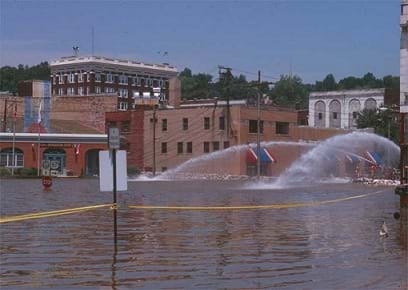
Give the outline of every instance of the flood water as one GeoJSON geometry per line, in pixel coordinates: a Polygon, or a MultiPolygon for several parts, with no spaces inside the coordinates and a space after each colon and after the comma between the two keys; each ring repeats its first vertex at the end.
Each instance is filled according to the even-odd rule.
{"type": "MultiPolygon", "coordinates": [[[[174,181],[130,182],[128,192],[118,194],[118,233],[116,250],[114,245],[112,210],[104,208],[74,214],[0,224],[1,243],[0,254],[1,289],[28,288],[78,289],[86,286],[90,289],[342,289],[404,289],[407,281],[407,258],[406,231],[399,220],[393,219],[393,213],[399,210],[399,200],[391,187],[373,187],[351,184],[327,184],[303,188],[254,190],[246,188],[242,182],[174,181]],[[194,211],[143,209],[129,209],[128,205],[190,205],[199,206],[260,205],[330,200],[363,194],[377,192],[365,197],[319,205],[281,209],[255,209],[212,211],[194,211]],[[379,231],[383,220],[388,224],[389,238],[380,238],[379,231]]],[[[1,179],[1,217],[7,216],[109,203],[113,200],[110,193],[100,193],[97,179],[55,179],[52,192],[43,192],[40,180],[1,179]]]]}

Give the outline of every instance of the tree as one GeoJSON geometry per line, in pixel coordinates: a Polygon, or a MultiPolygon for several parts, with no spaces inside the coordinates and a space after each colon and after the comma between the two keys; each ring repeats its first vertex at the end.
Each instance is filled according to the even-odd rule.
{"type": "Polygon", "coordinates": [[[362,129],[365,128],[373,128],[375,133],[384,137],[389,138],[398,145],[399,139],[399,124],[395,117],[394,112],[390,109],[384,108],[381,110],[371,110],[365,109],[361,111],[357,119],[357,127],[362,129]]]}
{"type": "Polygon", "coordinates": [[[0,91],[4,91],[17,92],[17,83],[20,81],[34,79],[45,80],[49,80],[51,72],[47,62],[41,62],[40,64],[29,67],[30,66],[25,66],[21,64],[16,67],[7,66],[1,67],[0,72],[0,91]]]}
{"type": "Polygon", "coordinates": [[[274,87],[271,91],[270,94],[274,102],[279,105],[287,106],[291,106],[293,107],[297,105],[301,108],[308,108],[308,91],[306,87],[303,83],[301,78],[296,75],[292,76],[288,75],[281,75],[280,80],[276,82],[274,87]]]}
{"type": "Polygon", "coordinates": [[[317,81],[315,87],[316,85],[316,91],[331,91],[336,90],[338,85],[337,84],[333,75],[334,74],[328,74],[324,79],[323,81],[317,81]]]}

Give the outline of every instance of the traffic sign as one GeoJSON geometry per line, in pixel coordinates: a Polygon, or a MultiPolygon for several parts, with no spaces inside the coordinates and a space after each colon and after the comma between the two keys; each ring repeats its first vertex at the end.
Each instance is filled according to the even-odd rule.
{"type": "Polygon", "coordinates": [[[120,136],[119,129],[117,128],[109,128],[109,134],[108,138],[109,142],[109,149],[119,149],[120,147],[120,136]]]}

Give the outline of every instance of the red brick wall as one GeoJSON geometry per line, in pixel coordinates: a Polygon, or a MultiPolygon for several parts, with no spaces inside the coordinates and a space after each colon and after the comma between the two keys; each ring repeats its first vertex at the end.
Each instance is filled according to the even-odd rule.
{"type": "Polygon", "coordinates": [[[144,112],[143,108],[134,111],[118,112],[106,112],[106,132],[108,131],[108,127],[111,123],[119,129],[121,134],[126,139],[122,142],[123,148],[127,150],[127,161],[128,165],[137,167],[138,169],[142,170],[144,166],[144,148],[143,144],[144,136],[144,112]],[[129,122],[129,128],[127,131],[124,127],[124,122],[129,122]]]}
{"type": "MultiPolygon", "coordinates": [[[[85,172],[86,156],[86,152],[91,149],[107,150],[107,144],[80,144],[79,150],[79,154],[77,156],[74,150],[76,150],[75,146],[79,144],[70,144],[69,143],[70,147],[63,148],[66,154],[66,167],[67,171],[72,171],[74,176],[82,176],[85,172]]],[[[24,168],[37,168],[38,164],[37,160],[38,152],[38,147],[37,143],[31,143],[19,142],[21,143],[16,143],[15,148],[23,151],[24,155],[24,168]]],[[[3,149],[12,147],[12,143],[5,142],[0,144],[0,151],[3,149]]],[[[43,158],[43,152],[49,148],[46,147],[40,147],[40,165],[43,158]]],[[[46,146],[43,143],[42,146],[46,146]]]]}

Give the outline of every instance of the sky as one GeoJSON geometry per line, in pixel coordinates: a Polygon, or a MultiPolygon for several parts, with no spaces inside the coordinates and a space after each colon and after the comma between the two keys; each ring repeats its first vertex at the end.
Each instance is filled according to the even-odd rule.
{"type": "Polygon", "coordinates": [[[349,75],[361,76],[370,71],[378,77],[391,74],[399,76],[399,0],[372,0],[366,1],[352,0],[220,1],[85,1],[41,1],[0,0],[0,65],[37,64],[43,61],[49,61],[73,54],[72,46],[79,46],[80,55],[92,55],[92,26],[94,31],[94,55],[105,56],[155,63],[169,62],[181,71],[187,66],[195,73],[208,73],[216,76],[219,65],[231,67],[234,75],[242,73],[249,79],[254,79],[258,70],[262,72],[263,79],[272,81],[282,74],[297,73],[305,82],[313,83],[332,72],[337,80],[349,75]]]}

